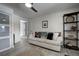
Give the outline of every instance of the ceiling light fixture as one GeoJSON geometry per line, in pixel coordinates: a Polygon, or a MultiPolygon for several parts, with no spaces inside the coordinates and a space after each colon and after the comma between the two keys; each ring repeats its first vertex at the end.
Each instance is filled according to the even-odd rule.
{"type": "Polygon", "coordinates": [[[29,8],[33,7],[32,6],[32,4],[30,3],[25,3],[25,6],[29,8]]]}
{"type": "Polygon", "coordinates": [[[3,30],[5,27],[5,26],[1,26],[3,30]]]}

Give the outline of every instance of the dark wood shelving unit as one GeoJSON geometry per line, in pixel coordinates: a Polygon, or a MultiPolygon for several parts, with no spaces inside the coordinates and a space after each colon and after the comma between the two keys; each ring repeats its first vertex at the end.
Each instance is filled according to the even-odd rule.
{"type": "Polygon", "coordinates": [[[65,37],[64,38],[64,39],[69,40],[74,40],[72,41],[77,40],[79,40],[77,38],[73,38],[73,39],[65,37]]]}
{"type": "Polygon", "coordinates": [[[79,31],[79,30],[63,30],[66,32],[72,32],[73,31],[74,32],[79,31]]]}
{"type": "Polygon", "coordinates": [[[67,48],[70,49],[79,50],[77,46],[72,46],[64,45],[66,49],[67,48]]]}
{"type": "Polygon", "coordinates": [[[79,32],[79,30],[64,30],[64,32],[79,32]]]}
{"type": "MultiPolygon", "coordinates": [[[[67,48],[77,50],[79,50],[79,45],[78,47],[79,43],[78,41],[79,41],[78,35],[79,36],[78,32],[79,34],[79,27],[78,29],[79,25],[79,17],[78,19],[79,15],[78,17],[79,13],[79,12],[74,12],[72,13],[64,14],[63,19],[63,40],[64,38],[63,43],[64,47],[67,48]],[[69,29],[65,28],[67,29],[64,28],[68,26],[66,25],[69,24],[67,25],[72,24],[71,28],[72,27],[74,23],[76,29],[75,30],[69,29]],[[66,37],[67,32],[68,33],[73,33],[71,32],[75,32],[75,34],[73,34],[73,36],[76,36],[76,38],[70,38],[68,37],[70,36],[66,37]],[[73,42],[73,43],[72,44],[72,42],[73,42]],[[67,45],[67,43],[68,43],[68,44],[67,45]],[[77,44],[74,44],[75,43],[77,44]]],[[[72,34],[68,34],[71,35],[70,37],[72,37],[72,35],[72,34]]],[[[74,29],[74,28],[73,27],[73,29],[74,29]]]]}
{"type": "Polygon", "coordinates": [[[76,23],[79,22],[79,21],[76,21],[72,22],[65,22],[63,23],[67,24],[70,23],[68,24],[72,23],[76,23]]]}

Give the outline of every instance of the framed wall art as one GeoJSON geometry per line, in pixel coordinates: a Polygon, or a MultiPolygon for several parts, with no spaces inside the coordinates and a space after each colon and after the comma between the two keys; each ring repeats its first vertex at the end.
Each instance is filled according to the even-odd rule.
{"type": "Polygon", "coordinates": [[[48,28],[48,21],[46,20],[44,21],[42,21],[42,28],[48,28]]]}

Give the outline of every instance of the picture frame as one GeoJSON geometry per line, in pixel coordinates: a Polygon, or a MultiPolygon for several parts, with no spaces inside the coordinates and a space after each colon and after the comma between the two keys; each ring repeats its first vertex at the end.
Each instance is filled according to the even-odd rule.
{"type": "Polygon", "coordinates": [[[42,21],[42,28],[48,28],[48,21],[46,20],[44,21],[42,21]]]}

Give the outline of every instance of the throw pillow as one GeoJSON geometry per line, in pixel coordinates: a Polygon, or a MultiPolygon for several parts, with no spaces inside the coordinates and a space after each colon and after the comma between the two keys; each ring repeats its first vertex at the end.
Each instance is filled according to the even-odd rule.
{"type": "Polygon", "coordinates": [[[35,37],[35,32],[32,33],[33,37],[35,37]]]}
{"type": "Polygon", "coordinates": [[[41,38],[41,32],[38,32],[38,37],[41,38]]]}
{"type": "Polygon", "coordinates": [[[41,32],[41,38],[46,39],[47,39],[47,32],[41,32]]]}
{"type": "Polygon", "coordinates": [[[54,33],[53,38],[55,40],[57,40],[57,38],[59,34],[60,33],[54,33]]]}
{"type": "Polygon", "coordinates": [[[41,33],[39,32],[35,32],[35,37],[37,38],[41,38],[41,33]]]}
{"type": "Polygon", "coordinates": [[[39,36],[38,35],[38,32],[35,32],[35,37],[39,36]]]}
{"type": "Polygon", "coordinates": [[[53,37],[53,33],[48,33],[47,39],[52,40],[53,37]]]}

